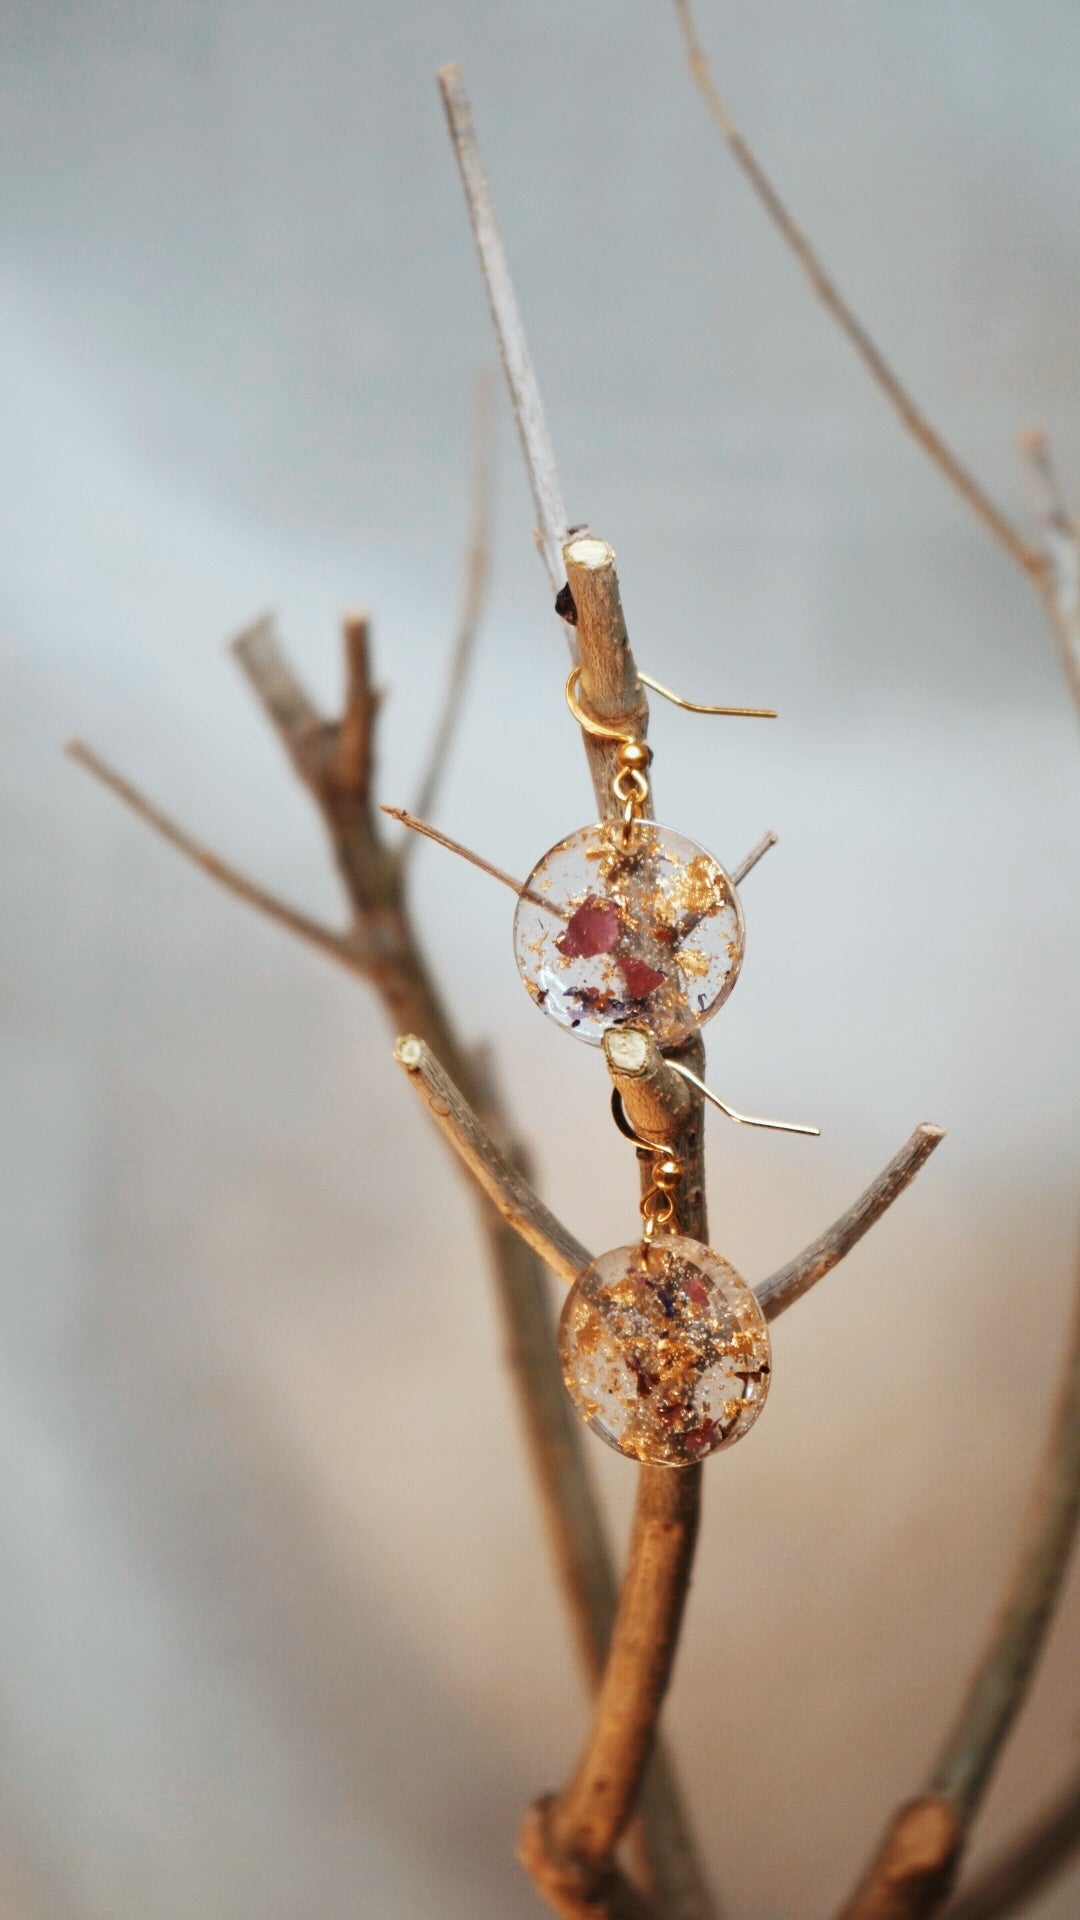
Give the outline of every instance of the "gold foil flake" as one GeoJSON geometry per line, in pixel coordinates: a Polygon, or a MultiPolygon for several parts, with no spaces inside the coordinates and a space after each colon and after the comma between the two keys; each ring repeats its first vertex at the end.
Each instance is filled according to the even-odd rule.
{"type": "Polygon", "coordinates": [[[699,949],[688,949],[681,946],[678,953],[678,966],[680,971],[689,978],[702,978],[707,975],[712,964],[710,957],[699,949]]]}

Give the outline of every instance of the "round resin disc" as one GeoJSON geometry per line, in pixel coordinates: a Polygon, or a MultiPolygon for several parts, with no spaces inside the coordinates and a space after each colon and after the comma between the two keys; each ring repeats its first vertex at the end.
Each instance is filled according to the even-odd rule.
{"type": "Polygon", "coordinates": [[[771,1347],[767,1325],[754,1293],[728,1263],[702,1243],[682,1236],[658,1236],[646,1252],[640,1244],[604,1253],[580,1274],[566,1301],[560,1321],[559,1350],[566,1388],[590,1427],[613,1448],[644,1463],[676,1467],[697,1461],[742,1437],[758,1418],[769,1387],[771,1347]]]}
{"type": "Polygon", "coordinates": [[[532,871],[519,897],[514,923],[514,954],[527,991],[548,1016],[590,1044],[599,1045],[607,1029],[624,1024],[643,1028],[665,1047],[682,1042],[715,1013],[735,984],[744,951],[744,922],[734,883],[710,854],[690,838],[649,821],[635,821],[629,843],[624,847],[622,822],[601,822],[578,830],[551,849],[532,871]]]}

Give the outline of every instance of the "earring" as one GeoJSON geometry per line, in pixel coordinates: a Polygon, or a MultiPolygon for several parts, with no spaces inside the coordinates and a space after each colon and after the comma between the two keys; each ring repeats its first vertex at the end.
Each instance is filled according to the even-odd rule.
{"type": "Polygon", "coordinates": [[[602,1254],[578,1275],[566,1300],[559,1325],[559,1351],[565,1387],[586,1423],[613,1449],[644,1464],[676,1467],[694,1463],[742,1438],[761,1415],[771,1380],[771,1346],[767,1324],[754,1292],[724,1258],[703,1243],[678,1233],[674,1195],[683,1169],[671,1148],[641,1139],[628,1127],[617,1092],[611,1104],[619,1127],[652,1162],[651,1180],[641,1199],[642,1232],[638,1243],[602,1254]]]}
{"type": "MultiPolygon", "coordinates": [[[[663,1048],[683,1043],[721,1007],[735,985],[745,949],[745,924],[735,883],[718,861],[696,842],[645,817],[651,749],[634,734],[598,722],[582,708],[578,695],[580,668],[573,669],[566,684],[566,701],[575,719],[590,736],[619,743],[612,788],[623,818],[582,827],[555,845],[533,869],[520,893],[513,929],[515,960],[528,993],[549,1017],[587,1043],[598,1045],[611,1027],[630,1024],[646,1029],[663,1048]]],[[[772,710],[705,706],[685,700],[642,672],[640,682],[689,711],[772,718],[772,710]]]]}

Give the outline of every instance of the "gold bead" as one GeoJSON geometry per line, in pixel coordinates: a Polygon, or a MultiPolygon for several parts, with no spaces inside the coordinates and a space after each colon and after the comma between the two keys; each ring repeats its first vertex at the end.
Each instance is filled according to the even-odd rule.
{"type": "Polygon", "coordinates": [[[653,1169],[653,1184],[663,1193],[668,1193],[677,1185],[681,1176],[681,1169],[676,1161],[672,1158],[667,1158],[658,1162],[653,1169]]]}
{"type": "Polygon", "coordinates": [[[628,769],[645,770],[650,765],[652,756],[651,750],[646,743],[636,740],[625,740],[619,748],[618,759],[620,766],[628,769]]]}

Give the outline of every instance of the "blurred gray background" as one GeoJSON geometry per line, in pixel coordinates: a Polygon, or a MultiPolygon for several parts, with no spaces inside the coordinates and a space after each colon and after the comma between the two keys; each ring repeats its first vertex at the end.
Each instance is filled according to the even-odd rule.
{"type": "MultiPolygon", "coordinates": [[[[0,1905],[6,1920],[340,1920],[537,1914],[510,1852],[520,1808],[567,1771],[584,1712],[536,1522],[468,1201],[389,1056],[389,1034],[365,989],[213,889],[58,755],[77,730],[226,855],[312,912],[341,912],[318,828],[222,645],[268,604],[319,696],[337,699],[341,610],[373,609],[384,710],[381,793],[411,799],[452,631],[466,527],[469,389],[491,341],[433,71],[462,59],[547,402],[570,511],[615,543],[640,662],[698,698],[777,704],[773,729],[656,714],[658,811],[732,863],[771,824],[782,841],[745,889],[750,949],[738,992],[710,1032],[710,1079],[736,1104],[820,1121],[818,1144],[710,1128],[713,1240],[753,1280],[815,1235],[926,1117],[950,1137],[889,1220],[776,1333],[776,1390],[753,1443],[709,1467],[702,1556],[668,1721],[705,1848],[738,1917],[803,1920],[836,1901],[893,1801],[917,1787],[993,1606],[1047,1410],[1071,1292],[1076,1180],[1077,739],[1045,623],[1025,582],[897,428],[754,205],[688,84],[671,10],[661,3],[370,5],[9,3],[3,12],[3,438],[4,1277],[0,1348],[0,1905]]],[[[1068,0],[897,8],[880,0],[703,0],[699,23],[738,118],[856,306],[938,423],[1013,517],[1028,512],[1015,433],[1049,427],[1077,484],[1078,16],[1068,0]]],[[[493,596],[441,820],[517,873],[592,811],[516,446],[502,415],[493,596]]],[[[426,847],[416,861],[420,922],[468,1036],[490,1036],[554,1205],[592,1247],[623,1243],[634,1219],[634,1171],[607,1121],[600,1061],[538,1018],[518,985],[501,891],[426,847]]],[[[979,1853],[1031,1811],[1080,1747],[1076,1581],[979,1829],[979,1853]]],[[[633,1474],[596,1443],[590,1452],[621,1533],[633,1474]]],[[[1076,1873],[1031,1912],[1074,1913],[1076,1873]]]]}

